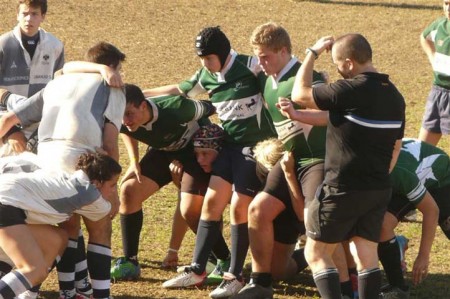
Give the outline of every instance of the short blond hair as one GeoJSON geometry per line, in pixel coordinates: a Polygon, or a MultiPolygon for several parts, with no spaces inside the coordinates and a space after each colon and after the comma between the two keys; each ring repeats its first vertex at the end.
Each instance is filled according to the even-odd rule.
{"type": "Polygon", "coordinates": [[[278,51],[285,47],[290,55],[292,52],[292,47],[290,37],[287,31],[281,26],[273,22],[269,22],[258,26],[255,28],[250,38],[250,43],[252,47],[264,46],[274,51],[278,51]]]}
{"type": "Polygon", "coordinates": [[[255,160],[269,171],[270,171],[283,155],[284,153],[284,148],[282,143],[279,139],[271,138],[266,140],[258,142],[255,146],[253,150],[255,160]]]}

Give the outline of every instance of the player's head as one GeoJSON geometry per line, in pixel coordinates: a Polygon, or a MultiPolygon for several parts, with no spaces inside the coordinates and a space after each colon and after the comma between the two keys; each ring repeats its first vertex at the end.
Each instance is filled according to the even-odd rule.
{"type": "Polygon", "coordinates": [[[443,5],[444,15],[448,18],[446,19],[450,19],[450,0],[443,0],[443,5]]]}
{"type": "Polygon", "coordinates": [[[117,70],[120,70],[122,62],[125,62],[126,55],[120,51],[117,47],[109,43],[103,41],[96,44],[90,48],[87,52],[85,56],[86,61],[106,65],[111,67],[117,70]]]}
{"type": "Polygon", "coordinates": [[[111,157],[107,155],[99,153],[85,153],[80,156],[77,163],[76,168],[78,170],[82,170],[88,177],[91,183],[96,185],[96,186],[102,194],[103,197],[108,198],[115,192],[117,192],[117,182],[122,169],[118,162],[111,157]]]}
{"type": "Polygon", "coordinates": [[[250,38],[250,43],[262,69],[266,75],[273,75],[278,73],[281,71],[291,58],[292,47],[290,37],[287,31],[281,26],[273,22],[268,22],[255,28],[250,38]]]}
{"type": "Polygon", "coordinates": [[[370,45],[366,38],[360,34],[353,33],[344,35],[336,39],[332,48],[332,55],[333,61],[336,65],[337,69],[341,76],[347,79],[353,77],[360,72],[357,72],[361,66],[367,65],[372,63],[372,50],[370,45]]]}
{"type": "Polygon", "coordinates": [[[210,173],[212,169],[212,165],[222,147],[223,142],[224,138],[224,130],[219,126],[215,124],[209,124],[200,127],[194,135],[192,139],[194,147],[194,151],[196,156],[197,161],[202,168],[206,173],[210,173]]]}
{"type": "Polygon", "coordinates": [[[253,149],[254,157],[256,161],[256,173],[259,179],[264,182],[268,174],[273,167],[279,160],[283,156],[284,152],[284,148],[282,143],[279,139],[275,138],[269,138],[269,139],[258,142],[253,149]]]}
{"type": "Polygon", "coordinates": [[[196,53],[200,57],[202,65],[211,72],[218,72],[224,67],[231,50],[231,46],[229,41],[225,34],[220,30],[220,27],[207,27],[200,31],[196,37],[195,44],[196,53]]]}
{"type": "Polygon", "coordinates": [[[22,33],[27,36],[33,36],[38,33],[39,28],[41,23],[44,21],[47,10],[47,0],[19,0],[17,3],[17,20],[22,33]]]}
{"type": "Polygon", "coordinates": [[[142,125],[149,122],[151,117],[150,110],[151,109],[142,91],[138,86],[131,84],[125,84],[126,106],[124,115],[122,123],[131,132],[135,131],[142,125]]]}

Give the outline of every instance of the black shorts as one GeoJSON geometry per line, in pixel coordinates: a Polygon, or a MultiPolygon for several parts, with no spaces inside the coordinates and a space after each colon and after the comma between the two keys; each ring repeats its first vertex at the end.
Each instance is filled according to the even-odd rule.
{"type": "MultiPolygon", "coordinates": [[[[450,240],[450,184],[437,189],[427,190],[435,201],[439,209],[439,224],[442,230],[450,240]]],[[[402,220],[407,213],[412,210],[416,210],[416,206],[410,202],[406,196],[393,195],[388,207],[388,211],[396,217],[398,221],[402,220]]]]}
{"type": "Polygon", "coordinates": [[[141,174],[156,182],[160,188],[166,185],[172,181],[172,176],[169,167],[170,163],[174,160],[177,160],[181,162],[183,166],[183,174],[181,184],[181,192],[184,192],[196,195],[205,195],[207,187],[209,183],[210,174],[204,172],[203,170],[197,162],[192,146],[181,150],[172,152],[159,150],[150,147],[139,163],[141,168],[141,174]]]}
{"type": "Polygon", "coordinates": [[[262,185],[256,174],[256,163],[253,157],[253,154],[250,147],[246,147],[234,145],[225,145],[219,153],[213,164],[212,174],[221,178],[233,185],[233,191],[252,197],[254,197],[261,190],[262,185]]]}
{"type": "Polygon", "coordinates": [[[375,242],[379,241],[382,222],[391,196],[391,188],[380,190],[369,190],[341,191],[338,189],[324,184],[318,190],[316,195],[309,207],[307,218],[306,232],[307,236],[315,240],[327,243],[338,243],[356,236],[375,242]]]}
{"type": "MultiPolygon", "coordinates": [[[[278,215],[274,221],[274,237],[276,241],[285,244],[292,244],[296,243],[299,234],[304,234],[305,232],[304,222],[299,221],[297,216],[293,208],[292,203],[284,173],[279,162],[278,162],[270,172],[267,178],[266,184],[263,191],[273,196],[282,202],[286,209],[278,215]]],[[[297,178],[305,198],[305,207],[307,207],[314,197],[317,189],[323,181],[324,176],[323,163],[317,163],[297,170],[297,178]]]]}
{"type": "Polygon", "coordinates": [[[6,227],[21,224],[26,224],[25,219],[26,219],[26,215],[25,213],[22,209],[15,207],[7,205],[0,204],[0,227],[6,227]]]}

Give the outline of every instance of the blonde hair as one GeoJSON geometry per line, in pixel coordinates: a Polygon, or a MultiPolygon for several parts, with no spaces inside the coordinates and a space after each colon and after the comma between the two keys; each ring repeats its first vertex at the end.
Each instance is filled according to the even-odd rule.
{"type": "Polygon", "coordinates": [[[279,139],[271,138],[266,140],[258,142],[253,149],[255,161],[269,171],[273,168],[273,167],[284,154],[284,148],[282,143],[279,139]]]}
{"type": "Polygon", "coordinates": [[[292,47],[290,37],[287,31],[281,26],[273,22],[269,22],[258,26],[255,28],[250,38],[250,43],[253,47],[264,46],[274,51],[278,51],[285,47],[290,55],[292,51],[292,47]]]}

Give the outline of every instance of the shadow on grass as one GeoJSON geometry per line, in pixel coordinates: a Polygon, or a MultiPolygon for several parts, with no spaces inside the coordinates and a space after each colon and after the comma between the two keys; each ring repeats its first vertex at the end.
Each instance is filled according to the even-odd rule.
{"type": "Polygon", "coordinates": [[[432,5],[417,4],[401,3],[382,3],[378,2],[358,1],[351,1],[329,0],[293,0],[296,2],[315,2],[336,5],[362,6],[373,7],[379,7],[394,8],[407,9],[430,10],[435,10],[439,11],[442,10],[442,6],[432,5]]]}

